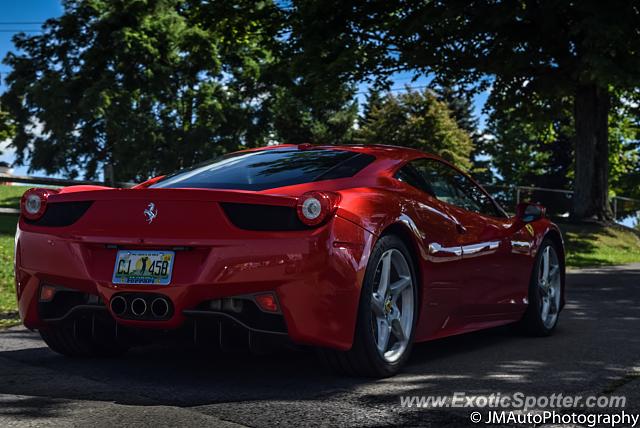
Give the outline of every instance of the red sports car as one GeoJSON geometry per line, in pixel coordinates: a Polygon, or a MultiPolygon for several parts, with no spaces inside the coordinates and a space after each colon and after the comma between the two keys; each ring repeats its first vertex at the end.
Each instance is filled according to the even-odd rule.
{"type": "Polygon", "coordinates": [[[510,217],[477,182],[443,159],[411,149],[387,146],[322,146],[303,145],[269,147],[233,153],[186,170],[153,179],[129,189],[77,185],[60,190],[32,189],[23,195],[16,239],[15,276],[20,315],[26,327],[38,330],[50,349],[69,356],[118,355],[137,343],[169,337],[230,348],[270,346],[272,338],[317,348],[324,361],[337,370],[355,375],[382,376],[394,375],[407,360],[413,343],[516,322],[532,335],[545,336],[553,331],[564,303],[564,250],[560,232],[538,204],[519,204],[516,215],[510,217]]]}

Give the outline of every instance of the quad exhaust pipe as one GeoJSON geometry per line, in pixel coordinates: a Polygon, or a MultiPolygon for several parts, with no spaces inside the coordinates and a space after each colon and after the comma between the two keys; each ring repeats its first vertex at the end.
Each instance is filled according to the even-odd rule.
{"type": "Polygon", "coordinates": [[[168,314],[170,310],[169,304],[165,298],[159,297],[154,299],[151,303],[151,307],[150,309],[153,316],[157,318],[165,318],[168,314]]]}
{"type": "Polygon", "coordinates": [[[155,297],[152,295],[148,296],[141,296],[141,294],[126,293],[122,293],[111,298],[110,307],[113,314],[120,318],[154,320],[160,320],[167,319],[171,312],[171,304],[167,297],[161,296],[155,297]]]}
{"type": "Polygon", "coordinates": [[[142,317],[146,313],[147,309],[147,304],[145,300],[141,298],[136,298],[132,300],[131,305],[131,313],[136,316],[138,317],[142,317]]]}
{"type": "Polygon", "coordinates": [[[116,296],[111,299],[111,300],[110,304],[112,312],[117,316],[121,316],[125,314],[127,310],[128,306],[127,302],[125,298],[121,296],[116,296]]]}

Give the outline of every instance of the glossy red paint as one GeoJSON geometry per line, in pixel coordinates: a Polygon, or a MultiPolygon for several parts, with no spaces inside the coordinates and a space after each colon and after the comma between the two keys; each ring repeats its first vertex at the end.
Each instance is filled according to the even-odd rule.
{"type": "MultiPolygon", "coordinates": [[[[338,149],[371,154],[377,159],[351,178],[320,181],[260,191],[147,188],[154,179],[129,190],[90,186],[74,186],[48,196],[48,203],[93,201],[87,211],[73,225],[57,227],[39,226],[21,217],[16,237],[16,285],[20,314],[25,325],[33,329],[48,328],[38,309],[39,286],[44,283],[97,295],[107,304],[117,291],[157,292],[169,298],[176,309],[172,317],[161,321],[123,319],[110,312],[120,325],[152,329],[176,329],[186,321],[182,311],[196,308],[201,302],[232,296],[274,293],[293,342],[346,350],[352,346],[361,286],[370,253],[378,238],[389,231],[400,235],[412,250],[420,282],[420,309],[415,341],[423,341],[518,321],[526,309],[528,285],[536,252],[545,236],[553,238],[562,251],[562,239],[557,227],[544,217],[527,225],[518,217],[487,217],[447,204],[393,177],[407,161],[434,157],[415,150],[385,146],[342,146],[338,149]],[[310,229],[286,231],[249,231],[238,228],[227,219],[220,202],[283,206],[295,209],[302,194],[315,191],[332,192],[340,196],[338,207],[328,220],[310,229]],[[117,249],[176,249],[171,285],[115,285],[111,282],[117,249]],[[472,248],[480,243],[494,243],[496,249],[475,257],[472,253],[456,256],[436,249],[472,248]],[[143,212],[152,201],[160,214],[152,223],[148,222],[143,212]]],[[[333,146],[315,148],[335,150],[333,146]]]]}

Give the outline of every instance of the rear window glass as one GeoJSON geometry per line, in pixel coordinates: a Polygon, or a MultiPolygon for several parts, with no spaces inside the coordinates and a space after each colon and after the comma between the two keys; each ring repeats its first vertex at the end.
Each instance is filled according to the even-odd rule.
{"type": "Polygon", "coordinates": [[[341,150],[301,150],[284,148],[231,154],[187,170],[180,171],[163,179],[149,187],[156,188],[198,188],[252,190],[256,191],[323,180],[351,177],[376,159],[371,155],[341,150]]]}

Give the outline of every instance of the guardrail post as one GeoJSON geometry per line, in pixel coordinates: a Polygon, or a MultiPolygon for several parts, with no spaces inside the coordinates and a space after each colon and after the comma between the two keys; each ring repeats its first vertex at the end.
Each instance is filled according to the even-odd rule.
{"type": "Polygon", "coordinates": [[[617,197],[614,197],[613,200],[613,206],[614,220],[617,219],[617,197]]]}
{"type": "Polygon", "coordinates": [[[520,202],[520,188],[518,185],[516,188],[516,204],[519,204],[520,202]]]}

